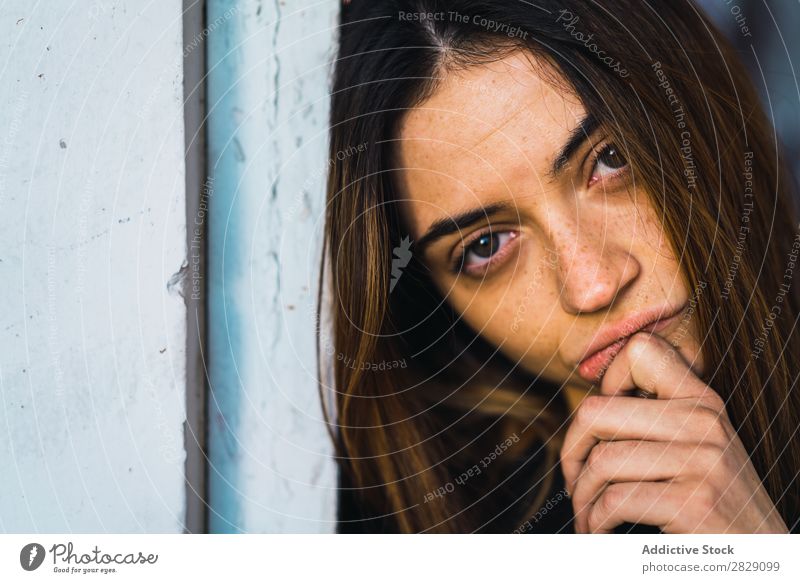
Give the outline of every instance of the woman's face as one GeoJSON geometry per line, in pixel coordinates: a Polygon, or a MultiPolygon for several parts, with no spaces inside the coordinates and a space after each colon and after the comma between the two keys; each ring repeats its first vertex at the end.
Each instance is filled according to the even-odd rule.
{"type": "Polygon", "coordinates": [[[437,287],[470,326],[528,371],[571,388],[588,388],[598,381],[628,336],[641,330],[657,333],[673,344],[696,371],[703,371],[690,302],[690,295],[659,219],[644,191],[634,185],[632,173],[620,149],[587,116],[587,112],[575,95],[565,94],[535,72],[526,53],[517,52],[495,63],[448,74],[431,97],[405,114],[398,138],[398,172],[402,211],[412,242],[411,250],[426,264],[437,287]]]}

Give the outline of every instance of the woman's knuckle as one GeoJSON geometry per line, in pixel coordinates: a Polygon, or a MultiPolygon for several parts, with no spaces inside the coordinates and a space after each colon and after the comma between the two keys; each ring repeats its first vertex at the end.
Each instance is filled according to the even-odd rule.
{"type": "Polygon", "coordinates": [[[598,501],[601,510],[604,515],[608,515],[614,512],[624,501],[625,492],[616,485],[613,484],[608,486],[603,494],[598,501]]]}
{"type": "Polygon", "coordinates": [[[629,338],[627,345],[627,351],[631,358],[635,360],[645,357],[650,349],[651,345],[651,340],[650,335],[642,333],[638,333],[629,338]]]}
{"type": "Polygon", "coordinates": [[[701,402],[706,406],[711,409],[719,411],[724,410],[726,403],[725,401],[717,392],[710,388],[706,389],[701,397],[701,402]]]}
{"type": "Polygon", "coordinates": [[[587,527],[590,533],[597,530],[601,524],[602,520],[600,509],[596,503],[589,512],[587,516],[587,527]]]}
{"type": "Polygon", "coordinates": [[[692,502],[697,512],[702,516],[709,514],[714,511],[719,499],[719,494],[714,486],[707,480],[699,484],[692,496],[692,502]]]}
{"type": "Polygon", "coordinates": [[[718,464],[723,456],[723,449],[715,444],[704,443],[696,446],[693,456],[699,466],[705,468],[713,468],[718,464]]]}
{"type": "Polygon", "coordinates": [[[597,472],[596,471],[601,471],[607,454],[607,442],[600,442],[593,447],[588,456],[586,463],[587,469],[597,472]]]}
{"type": "Polygon", "coordinates": [[[716,411],[703,407],[699,407],[693,412],[694,422],[701,433],[704,441],[710,441],[716,443],[724,443],[728,438],[727,432],[723,424],[721,415],[716,411]]]}
{"type": "Polygon", "coordinates": [[[594,419],[596,419],[606,405],[606,400],[599,396],[591,395],[583,399],[576,412],[576,421],[582,425],[587,425],[592,423],[594,419]]]}

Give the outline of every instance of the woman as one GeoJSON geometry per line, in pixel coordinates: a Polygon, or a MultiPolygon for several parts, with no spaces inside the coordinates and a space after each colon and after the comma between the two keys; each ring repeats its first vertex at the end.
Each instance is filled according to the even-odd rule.
{"type": "Polygon", "coordinates": [[[356,0],[344,8],[333,86],[326,243],[333,294],[334,407],[330,414],[341,466],[341,532],[786,532],[797,528],[800,512],[798,413],[798,293],[792,274],[800,243],[790,181],[752,84],[725,40],[690,2],[650,5],[633,0],[586,1],[356,0]]]}

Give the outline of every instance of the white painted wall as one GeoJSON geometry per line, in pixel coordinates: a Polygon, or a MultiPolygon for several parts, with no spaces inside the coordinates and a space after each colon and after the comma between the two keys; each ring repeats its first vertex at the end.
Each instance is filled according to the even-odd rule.
{"type": "Polygon", "coordinates": [[[106,0],[65,2],[5,1],[0,12],[0,214],[0,532],[181,532],[184,518],[183,423],[185,416],[185,306],[177,285],[167,285],[186,257],[183,139],[181,0],[106,0]]]}

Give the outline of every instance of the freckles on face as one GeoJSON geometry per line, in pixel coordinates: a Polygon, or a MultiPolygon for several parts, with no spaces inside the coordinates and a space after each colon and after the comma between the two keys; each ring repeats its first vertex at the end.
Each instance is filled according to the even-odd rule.
{"type": "MultiPolygon", "coordinates": [[[[531,56],[518,52],[494,63],[449,73],[430,97],[404,115],[398,137],[395,175],[403,218],[413,242],[412,250],[428,268],[432,279],[444,297],[472,328],[527,370],[557,383],[590,384],[575,373],[585,351],[626,321],[638,321],[661,310],[665,317],[685,307],[689,297],[680,268],[646,192],[635,189],[624,153],[575,97],[539,75],[545,65],[532,66],[531,56]]],[[[684,332],[676,344],[688,359],[698,356],[694,334],[684,332]]],[[[665,339],[678,334],[677,327],[664,330],[665,339]]]]}

